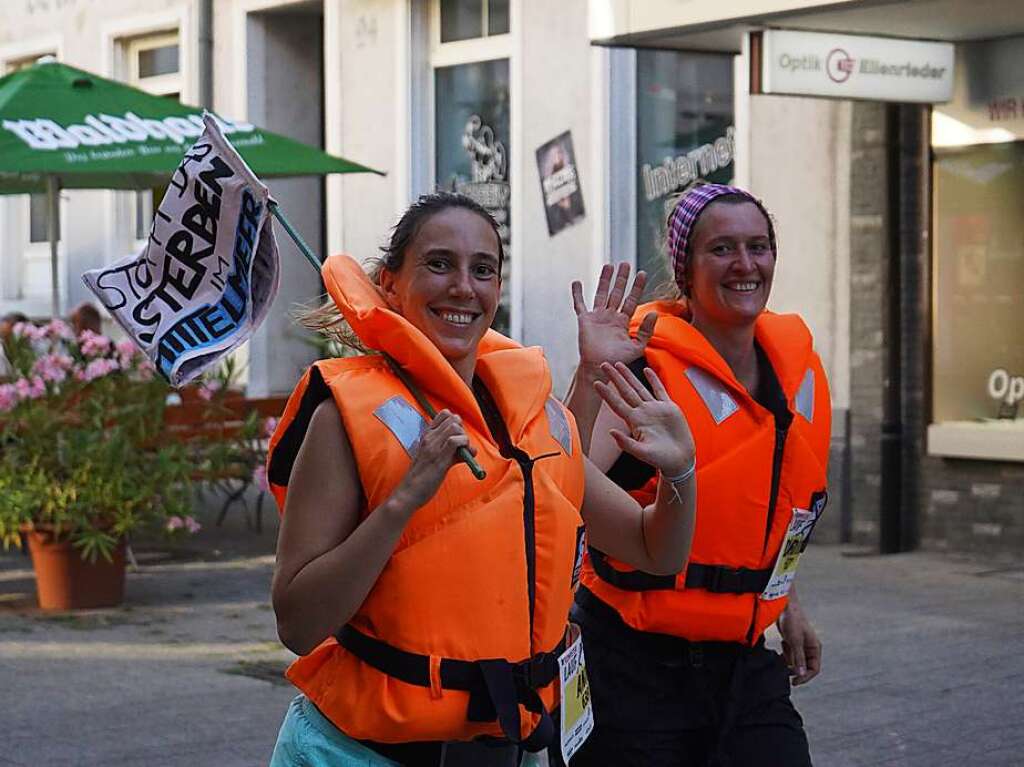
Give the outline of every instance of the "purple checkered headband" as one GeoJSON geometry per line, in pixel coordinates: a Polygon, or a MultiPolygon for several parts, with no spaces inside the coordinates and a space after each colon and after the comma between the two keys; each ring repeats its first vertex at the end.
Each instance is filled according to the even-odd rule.
{"type": "Polygon", "coordinates": [[[672,263],[675,281],[682,288],[684,284],[685,272],[689,256],[688,249],[690,237],[700,216],[707,206],[720,197],[727,195],[738,195],[748,200],[759,208],[764,215],[768,225],[770,244],[773,254],[777,256],[775,230],[770,216],[760,201],[748,192],[740,188],[726,185],[708,183],[693,187],[680,196],[668,219],[667,250],[672,263]]]}

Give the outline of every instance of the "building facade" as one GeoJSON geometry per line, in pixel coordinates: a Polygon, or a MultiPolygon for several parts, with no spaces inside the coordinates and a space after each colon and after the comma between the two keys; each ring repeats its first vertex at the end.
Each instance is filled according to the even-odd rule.
{"type": "Polygon", "coordinates": [[[596,44],[735,53],[739,77],[759,78],[769,55],[752,42],[767,30],[810,31],[831,35],[817,61],[792,58],[782,66],[830,69],[825,98],[768,95],[753,81],[737,88],[737,121],[738,179],[763,196],[779,217],[782,271],[793,247],[813,246],[819,224],[833,231],[832,246],[818,238],[820,263],[794,281],[784,270],[776,307],[790,306],[808,316],[820,346],[826,318],[833,318],[834,356],[828,360],[837,408],[832,470],[843,501],[825,529],[829,537],[889,552],[921,547],[986,554],[996,567],[1024,556],[1024,383],[1019,314],[1024,304],[1024,249],[1017,209],[1022,198],[1021,138],[1024,26],[1018,4],[1007,0],[894,2],[802,2],[770,0],[729,3],[624,0],[591,4],[591,36],[596,44]],[[938,74],[915,53],[919,41],[953,43],[952,92],[938,101],[921,95],[938,74]],[[886,85],[846,100],[841,97],[852,72],[921,77],[921,91],[893,100],[886,85]],[[853,59],[843,34],[895,40],[900,51],[890,60],[853,59]],[[819,136],[827,136],[831,166],[812,151],[819,136]]]}
{"type": "MultiPolygon", "coordinates": [[[[1016,399],[1024,381],[1024,342],[1013,319],[1024,304],[1024,254],[1013,208],[1024,189],[1018,156],[1024,113],[1017,63],[1024,26],[1010,0],[926,0],[919,2],[748,0],[733,2],[650,0],[185,0],[20,0],[0,8],[0,65],[7,71],[42,54],[267,127],[388,172],[386,178],[359,175],[273,181],[270,188],[307,240],[322,250],[372,257],[408,201],[437,186],[471,193],[498,218],[509,254],[499,326],[519,341],[545,347],[560,391],[568,384],[577,353],[568,284],[578,278],[591,290],[602,262],[628,261],[665,279],[660,243],[666,204],[691,179],[733,180],[759,194],[776,217],[781,251],[770,308],[801,313],[810,327],[830,379],[834,408],[831,511],[819,531],[822,538],[891,551],[918,547],[982,551],[1010,559],[1024,555],[1024,423],[1016,399]],[[752,81],[751,35],[767,28],[952,41],[956,50],[954,95],[937,105],[763,94],[752,81]]],[[[157,190],[150,193],[66,192],[62,200],[61,282],[67,307],[86,297],[77,274],[139,248],[157,190]]],[[[282,291],[271,317],[248,346],[248,384],[253,393],[285,392],[314,353],[289,318],[289,309],[319,295],[317,277],[283,238],[282,291]]],[[[49,270],[42,205],[28,197],[0,199],[0,306],[48,313],[49,270]]]]}

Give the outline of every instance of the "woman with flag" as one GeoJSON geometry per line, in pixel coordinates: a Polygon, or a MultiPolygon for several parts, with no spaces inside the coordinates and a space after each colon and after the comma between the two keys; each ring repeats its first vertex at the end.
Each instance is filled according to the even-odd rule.
{"type": "MultiPolygon", "coordinates": [[[[573,417],[551,394],[550,374],[540,348],[523,348],[489,328],[499,304],[503,250],[496,224],[482,207],[462,195],[439,193],[422,197],[402,216],[371,277],[348,257],[329,257],[321,272],[333,303],[315,319],[367,354],[317,362],[297,386],[271,442],[268,477],[283,512],[272,598],[282,641],[299,656],[287,676],[302,692],[288,709],[271,765],[517,765],[523,752],[552,747],[568,758],[588,732],[589,699],[579,671],[579,637],[566,624],[586,540],[631,565],[664,575],[678,572],[685,564],[693,529],[693,445],[687,424],[653,371],[644,371],[646,386],[622,365],[606,365],[594,391],[627,425],[611,434],[620,448],[660,471],[652,502],[641,506],[585,459],[573,417]],[[560,709],[573,716],[559,727],[551,716],[560,709]]],[[[600,285],[595,301],[600,310],[631,314],[643,287],[641,280],[627,296],[625,284],[600,285]]]]}

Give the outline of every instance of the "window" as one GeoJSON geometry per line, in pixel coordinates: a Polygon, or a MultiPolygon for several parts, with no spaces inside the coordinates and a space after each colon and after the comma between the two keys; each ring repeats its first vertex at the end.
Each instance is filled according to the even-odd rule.
{"type": "MultiPolygon", "coordinates": [[[[172,32],[129,39],[122,43],[122,49],[126,57],[126,71],[129,83],[152,94],[178,100],[182,86],[179,57],[180,46],[177,32],[172,32]]],[[[166,190],[166,184],[150,189],[134,192],[130,217],[130,226],[134,239],[138,241],[147,239],[155,208],[166,190]]]]}
{"type": "Polygon", "coordinates": [[[933,421],[1024,422],[1024,321],[1024,225],[1019,212],[1024,196],[1024,141],[976,146],[937,155],[934,164],[934,328],[933,351],[934,378],[933,421]]]}
{"type": "Polygon", "coordinates": [[[1019,63],[1024,53],[1024,36],[957,44],[953,99],[934,108],[932,116],[933,175],[932,200],[932,422],[928,428],[928,452],[933,455],[1000,461],[1024,461],[1024,335],[1021,331],[1024,300],[1024,223],[1019,214],[1024,195],[1024,136],[1019,115],[1024,114],[1019,63]]]}
{"type": "Polygon", "coordinates": [[[151,47],[142,47],[138,50],[137,59],[138,76],[140,80],[171,74],[177,74],[179,70],[178,60],[179,56],[179,48],[176,42],[170,44],[151,47]]]}
{"type": "Polygon", "coordinates": [[[663,252],[667,216],[676,194],[696,179],[720,183],[731,181],[733,174],[733,73],[731,56],[668,51],[639,50],[636,55],[636,159],[637,163],[636,196],[636,268],[648,271],[649,293],[671,278],[663,252]]]}
{"type": "Polygon", "coordinates": [[[507,59],[439,67],[435,73],[436,110],[435,115],[436,159],[435,176],[438,187],[464,193],[483,205],[497,221],[506,257],[503,264],[502,299],[493,327],[500,332],[509,334],[508,277],[511,217],[509,173],[509,138],[510,120],[509,97],[509,63],[507,59]]]}
{"type": "Polygon", "coordinates": [[[505,257],[502,266],[502,296],[493,326],[498,332],[513,336],[512,298],[514,278],[511,231],[512,224],[510,162],[512,148],[511,135],[509,2],[495,0],[437,0],[432,4],[431,57],[433,80],[433,178],[437,188],[459,191],[477,200],[498,222],[505,257]]]}
{"type": "Polygon", "coordinates": [[[133,85],[155,95],[179,95],[182,83],[179,62],[179,44],[177,31],[168,33],[128,39],[123,44],[127,59],[127,67],[128,81],[133,85]]]}
{"type": "Polygon", "coordinates": [[[440,5],[441,22],[440,27],[440,41],[446,43],[509,33],[509,0],[441,0],[440,5]]]}

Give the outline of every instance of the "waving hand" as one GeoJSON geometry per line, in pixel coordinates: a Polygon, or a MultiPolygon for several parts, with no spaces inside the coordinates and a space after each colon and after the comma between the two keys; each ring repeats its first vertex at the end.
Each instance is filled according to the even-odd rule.
{"type": "Polygon", "coordinates": [[[588,308],[583,296],[582,284],[577,280],[572,283],[573,304],[578,320],[578,338],[581,366],[596,367],[606,362],[614,363],[619,362],[628,363],[642,356],[647,343],[653,332],[656,316],[653,312],[645,317],[635,339],[628,332],[630,320],[640,301],[646,282],[646,274],[642,271],[638,272],[628,293],[630,268],[628,264],[620,263],[616,270],[608,263],[602,268],[592,308],[588,308]]]}
{"type": "Polygon", "coordinates": [[[618,429],[611,429],[610,434],[622,450],[659,470],[667,476],[677,476],[685,472],[693,463],[695,448],[690,428],[679,407],[672,401],[656,373],[648,367],[644,372],[654,392],[647,389],[625,365],[620,362],[613,365],[605,363],[601,368],[608,381],[593,384],[598,393],[611,410],[623,420],[630,430],[629,435],[618,429]]]}

